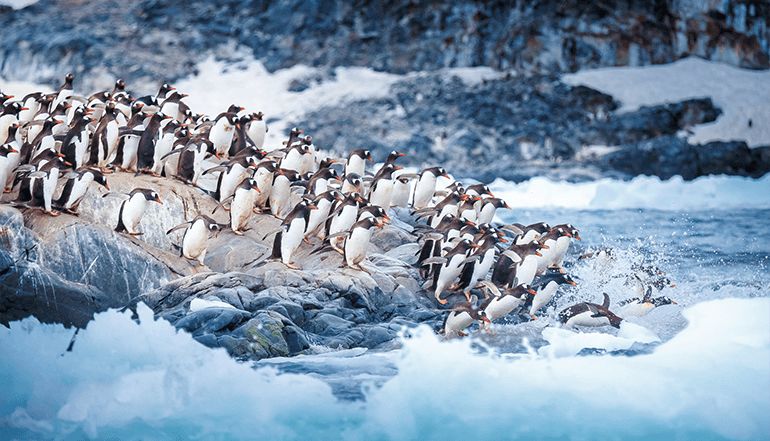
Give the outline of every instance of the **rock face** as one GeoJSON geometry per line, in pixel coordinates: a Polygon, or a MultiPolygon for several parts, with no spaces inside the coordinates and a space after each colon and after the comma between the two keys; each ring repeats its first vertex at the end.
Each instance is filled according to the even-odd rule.
{"type": "Polygon", "coordinates": [[[483,66],[532,73],[554,73],[601,66],[640,65],[670,62],[689,54],[749,68],[768,68],[770,7],[765,1],[747,0],[697,2],[680,0],[645,2],[623,0],[611,3],[571,1],[414,2],[410,1],[375,2],[317,1],[286,0],[274,3],[255,0],[227,0],[219,2],[169,0],[91,1],[44,0],[18,11],[0,9],[0,22],[5,34],[0,46],[1,76],[10,79],[55,80],[73,68],[79,74],[89,73],[88,88],[107,87],[111,77],[122,76],[131,83],[184,77],[208,53],[222,54],[221,47],[237,45],[248,48],[272,70],[301,63],[316,66],[365,66],[393,72],[432,70],[443,67],[483,66]],[[54,36],[49,33],[52,23],[58,29],[54,36]]]}
{"type": "MultiPolygon", "coordinates": [[[[200,191],[172,179],[118,173],[107,176],[113,192],[126,192],[137,186],[157,190],[165,205],[150,205],[139,228],[144,234],[136,239],[113,231],[121,198],[103,197],[95,187],[80,207],[80,217],[64,214],[53,218],[35,209],[18,210],[4,205],[0,206],[0,316],[0,324],[33,315],[44,321],[83,327],[96,312],[111,308],[124,308],[144,301],[160,316],[191,333],[203,344],[223,347],[236,357],[252,359],[297,354],[316,344],[334,348],[366,347],[373,348],[388,344],[403,327],[425,322],[438,327],[442,314],[420,288],[420,280],[412,264],[418,247],[409,224],[397,221],[374,234],[365,272],[341,267],[342,257],[335,252],[310,253],[318,244],[301,246],[297,261],[304,269],[292,271],[279,262],[265,262],[273,236],[264,237],[278,228],[279,220],[267,215],[254,215],[244,236],[238,236],[226,230],[211,238],[205,267],[198,267],[180,256],[173,245],[180,242],[181,232],[166,236],[165,231],[199,213],[210,214],[216,205],[212,198],[200,191]]],[[[213,216],[220,222],[227,222],[227,215],[220,209],[213,216]]]]}

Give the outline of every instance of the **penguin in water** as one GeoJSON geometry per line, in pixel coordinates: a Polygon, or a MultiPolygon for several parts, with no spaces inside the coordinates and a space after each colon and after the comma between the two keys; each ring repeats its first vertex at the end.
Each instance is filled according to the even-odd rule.
{"type": "Polygon", "coordinates": [[[653,297],[653,287],[647,284],[645,293],[643,297],[636,297],[625,300],[618,303],[619,309],[618,315],[622,317],[640,317],[645,315],[655,308],[669,304],[677,305],[677,302],[666,296],[653,297]]]}
{"type": "MultiPolygon", "coordinates": [[[[139,232],[137,228],[147,207],[147,202],[150,201],[162,204],[160,197],[154,190],[142,188],[136,188],[127,195],[128,199],[124,200],[121,204],[118,216],[118,223],[115,229],[116,232],[125,232],[133,236],[142,235],[143,233],[139,232]]],[[[108,193],[103,196],[117,195],[114,193],[108,193]]]]}
{"type": "Polygon", "coordinates": [[[537,295],[536,291],[528,285],[524,284],[511,288],[504,288],[501,292],[494,284],[485,281],[481,283],[482,288],[490,294],[482,303],[480,307],[486,314],[490,321],[494,321],[507,315],[527,302],[531,296],[533,297],[537,295]]]}
{"type": "Polygon", "coordinates": [[[464,331],[476,321],[481,322],[481,328],[483,329],[491,323],[485,312],[482,310],[473,306],[473,302],[469,302],[457,306],[446,316],[442,327],[445,338],[462,337],[469,335],[464,331]]]}
{"type": "Polygon", "coordinates": [[[204,261],[208,246],[209,232],[217,232],[221,230],[220,225],[212,219],[204,215],[199,215],[194,219],[176,226],[166,232],[167,235],[179,229],[185,228],[182,241],[182,245],[180,249],[180,256],[190,260],[197,260],[200,266],[204,266],[204,261]]]}
{"type": "Polygon", "coordinates": [[[97,169],[82,167],[63,176],[67,179],[61,194],[54,204],[60,209],[74,215],[78,215],[78,207],[85,196],[91,183],[95,182],[101,185],[109,192],[110,189],[105,176],[97,169]]]}
{"type": "Polygon", "coordinates": [[[536,313],[553,299],[557,291],[559,285],[566,284],[573,286],[578,285],[570,276],[559,272],[548,272],[539,279],[536,286],[537,294],[532,300],[529,310],[530,317],[534,320],[536,319],[536,313]]]}
{"type": "Polygon", "coordinates": [[[360,264],[365,260],[371,237],[374,228],[382,228],[385,224],[380,218],[374,217],[368,217],[353,224],[345,239],[343,250],[343,261],[349,267],[358,269],[362,271],[367,272],[360,264]]]}
{"type": "Polygon", "coordinates": [[[608,294],[603,293],[603,304],[600,305],[588,302],[584,302],[573,305],[561,311],[558,315],[559,321],[568,328],[577,326],[598,327],[610,325],[618,329],[623,319],[609,310],[610,300],[608,294]]]}
{"type": "Polygon", "coordinates": [[[300,269],[293,262],[293,255],[296,251],[301,243],[306,232],[311,210],[318,208],[310,202],[302,199],[286,217],[282,223],[281,228],[277,233],[274,240],[273,249],[271,258],[275,259],[279,259],[288,267],[294,269],[300,269]]]}

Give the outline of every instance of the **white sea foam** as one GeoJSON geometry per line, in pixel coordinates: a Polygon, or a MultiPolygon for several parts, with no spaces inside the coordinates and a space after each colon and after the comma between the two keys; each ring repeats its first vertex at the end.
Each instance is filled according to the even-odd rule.
{"type": "MultiPolygon", "coordinates": [[[[399,372],[380,388],[370,388],[363,404],[336,400],[327,384],[308,375],[280,374],[271,367],[252,369],[229,358],[223,350],[204,347],[163,320],[154,320],[151,311],[143,305],[139,307],[139,324],[130,319],[130,313],[102,312],[77,337],[72,352],[64,352],[74,332],[59,325],[42,325],[33,319],[12,323],[10,329],[0,328],[0,379],[5,388],[0,404],[0,434],[4,438],[185,438],[193,436],[214,438],[331,439],[566,439],[608,438],[613,439],[764,439],[770,431],[770,395],[758,392],[770,388],[770,298],[726,299],[700,303],[684,311],[690,326],[650,354],[631,357],[595,356],[555,358],[530,354],[511,360],[477,353],[470,339],[442,342],[426,328],[419,329],[392,358],[399,372]]],[[[551,344],[566,345],[562,340],[580,338],[578,334],[563,337],[551,336],[551,344]]],[[[613,348],[613,343],[598,341],[588,346],[613,348]]],[[[350,353],[337,361],[342,370],[350,353]]]]}
{"type": "Polygon", "coordinates": [[[547,178],[534,178],[518,184],[496,179],[490,186],[496,196],[504,198],[511,207],[520,208],[557,207],[579,209],[604,209],[649,208],[668,210],[750,208],[770,208],[770,174],[758,179],[728,176],[704,176],[691,181],[685,181],[680,177],[663,180],[657,177],[639,176],[627,181],[606,178],[582,183],[571,183],[551,180],[547,178]]]}
{"type": "Polygon", "coordinates": [[[562,76],[563,81],[572,85],[582,84],[609,94],[621,102],[623,111],[635,110],[640,107],[680,101],[691,98],[710,97],[724,113],[713,123],[695,126],[690,141],[700,143],[717,140],[744,140],[751,146],[770,145],[770,102],[770,70],[762,71],[743,69],[694,57],[689,57],[670,64],[639,67],[614,67],[586,70],[562,76]],[[747,126],[750,118],[753,123],[752,127],[747,126]]]}

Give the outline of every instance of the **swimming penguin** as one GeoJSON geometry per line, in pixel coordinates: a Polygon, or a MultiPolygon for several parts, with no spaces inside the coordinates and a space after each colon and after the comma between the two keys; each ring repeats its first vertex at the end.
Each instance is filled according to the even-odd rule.
{"type": "Polygon", "coordinates": [[[242,235],[246,231],[246,227],[255,207],[255,201],[260,192],[257,182],[252,178],[242,180],[235,190],[232,196],[232,200],[230,204],[230,226],[233,232],[238,235],[242,235]]]}
{"type": "Polygon", "coordinates": [[[445,169],[441,167],[432,167],[422,170],[414,187],[414,193],[412,205],[414,209],[419,209],[426,208],[430,203],[435,193],[438,176],[447,177],[448,175],[445,169]]]}
{"type": "Polygon", "coordinates": [[[180,229],[185,228],[180,253],[181,256],[191,260],[197,260],[200,266],[204,266],[204,261],[207,250],[209,237],[209,233],[220,231],[221,227],[216,221],[204,215],[200,215],[191,221],[176,226],[165,232],[168,234],[180,229]]]}
{"type": "Polygon", "coordinates": [[[608,295],[604,292],[602,305],[586,302],[579,303],[562,310],[558,315],[559,321],[565,326],[569,328],[576,326],[582,326],[597,327],[610,325],[618,329],[623,319],[613,313],[609,310],[610,300],[608,295]]]}
{"type": "Polygon", "coordinates": [[[533,298],[532,303],[529,309],[529,315],[534,320],[538,311],[554,298],[559,285],[566,284],[576,286],[577,284],[570,276],[559,272],[548,272],[539,279],[537,284],[535,287],[537,291],[537,295],[533,298]]]}
{"type": "Polygon", "coordinates": [[[343,260],[348,267],[355,268],[365,272],[368,272],[359,265],[366,257],[373,229],[376,228],[382,228],[384,224],[382,220],[376,217],[368,217],[353,224],[345,239],[343,250],[343,260]]]}
{"type": "Polygon", "coordinates": [[[56,207],[71,214],[77,215],[78,206],[85,196],[91,183],[95,182],[103,186],[109,191],[110,189],[105,176],[97,169],[83,167],[69,173],[64,176],[67,180],[61,194],[55,203],[56,207]]]}
{"type": "Polygon", "coordinates": [[[264,141],[269,128],[263,119],[264,115],[262,112],[257,112],[249,115],[251,120],[248,124],[246,133],[250,140],[257,148],[262,149],[264,146],[264,141]]]}
{"type": "Polygon", "coordinates": [[[462,337],[467,336],[465,330],[472,325],[475,321],[481,322],[481,327],[483,328],[489,325],[490,321],[483,310],[474,307],[471,301],[457,306],[447,315],[442,326],[444,336],[448,338],[457,336],[462,337]]]}
{"type": "MultiPolygon", "coordinates": [[[[504,288],[501,290],[497,290],[496,295],[488,296],[482,303],[480,307],[486,314],[490,321],[494,321],[507,315],[527,302],[530,296],[536,296],[537,292],[528,285],[524,284],[511,288],[504,288]]],[[[485,289],[492,290],[496,290],[495,285],[489,282],[482,282],[485,289]]]]}
{"type": "MultiPolygon", "coordinates": [[[[148,200],[162,204],[160,197],[154,190],[142,188],[137,188],[128,193],[128,199],[123,201],[121,204],[118,216],[118,223],[115,229],[116,232],[124,232],[134,236],[144,234],[136,230],[146,209],[148,200]]],[[[113,193],[108,193],[103,196],[113,195],[113,193]]]]}
{"type": "Polygon", "coordinates": [[[424,263],[442,262],[441,266],[433,275],[433,283],[434,295],[437,301],[441,304],[446,304],[448,300],[440,298],[443,291],[451,286],[459,276],[464,266],[472,251],[479,246],[468,240],[460,240],[455,246],[448,251],[443,257],[427,259],[424,263]]]}
{"type": "Polygon", "coordinates": [[[489,197],[479,201],[480,207],[478,211],[477,222],[481,224],[491,223],[494,219],[497,209],[503,208],[506,209],[510,209],[510,206],[503,200],[499,198],[489,197]]]}
{"type": "Polygon", "coordinates": [[[655,308],[666,305],[672,304],[676,305],[677,302],[666,296],[653,297],[653,287],[647,284],[645,293],[643,297],[636,297],[625,300],[618,303],[619,309],[618,315],[622,317],[640,317],[645,315],[655,308]]]}
{"type": "Polygon", "coordinates": [[[372,156],[370,151],[365,149],[358,149],[351,151],[347,161],[345,164],[344,171],[345,175],[356,174],[359,176],[365,176],[366,161],[372,161],[372,156]]]}
{"type": "Polygon", "coordinates": [[[256,157],[241,157],[227,162],[215,167],[208,169],[201,174],[205,175],[212,172],[219,172],[219,175],[215,191],[211,195],[219,202],[223,202],[232,196],[236,189],[245,178],[252,175],[253,171],[257,169],[258,161],[256,157]]]}
{"type": "Polygon", "coordinates": [[[392,191],[393,189],[393,173],[402,167],[391,164],[385,164],[374,177],[371,184],[369,195],[369,202],[373,205],[379,206],[386,210],[390,208],[392,191]]]}
{"type": "Polygon", "coordinates": [[[301,243],[307,229],[310,211],[316,209],[315,205],[305,200],[301,200],[284,219],[281,225],[281,230],[276,234],[273,246],[272,258],[279,259],[288,267],[294,269],[299,269],[299,267],[293,264],[293,255],[301,243]]]}

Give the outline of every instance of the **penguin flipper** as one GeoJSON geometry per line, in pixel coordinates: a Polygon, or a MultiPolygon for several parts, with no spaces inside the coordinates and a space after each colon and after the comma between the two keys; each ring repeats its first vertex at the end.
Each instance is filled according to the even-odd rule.
{"type": "Polygon", "coordinates": [[[602,306],[605,308],[609,308],[610,304],[610,299],[608,294],[607,293],[603,293],[603,302],[602,306]]]}
{"type": "Polygon", "coordinates": [[[184,228],[188,225],[192,223],[192,221],[188,221],[188,222],[183,223],[176,226],[170,229],[166,232],[166,236],[167,235],[174,231],[184,228]]]}

